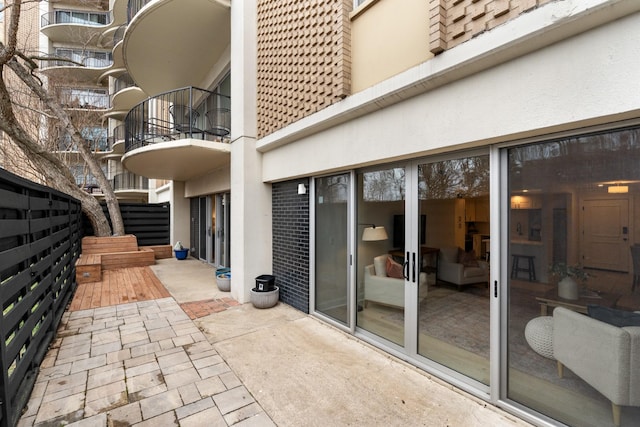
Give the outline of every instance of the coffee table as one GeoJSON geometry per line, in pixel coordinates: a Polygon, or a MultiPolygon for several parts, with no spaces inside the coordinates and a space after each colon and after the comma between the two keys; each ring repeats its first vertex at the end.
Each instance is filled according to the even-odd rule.
{"type": "Polygon", "coordinates": [[[602,292],[598,293],[593,296],[581,296],[575,300],[570,300],[558,297],[557,288],[553,288],[540,297],[536,297],[536,299],[540,304],[540,312],[541,316],[545,316],[549,315],[549,307],[553,308],[558,307],[564,307],[571,310],[582,313],[587,314],[587,305],[594,304],[611,308],[615,306],[620,295],[602,292]]]}

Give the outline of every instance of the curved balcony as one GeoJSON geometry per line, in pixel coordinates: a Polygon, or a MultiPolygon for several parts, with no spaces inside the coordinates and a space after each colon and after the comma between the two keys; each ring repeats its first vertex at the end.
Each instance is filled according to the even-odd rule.
{"type": "Polygon", "coordinates": [[[103,73],[114,64],[110,57],[106,58],[98,58],[90,56],[93,54],[102,54],[105,52],[95,52],[87,51],[77,56],[75,51],[68,50],[72,53],[56,53],[50,56],[52,60],[41,60],[41,69],[43,73],[49,77],[68,80],[71,78],[80,83],[84,83],[89,82],[93,83],[97,82],[103,73]]]}
{"type": "Polygon", "coordinates": [[[123,191],[124,192],[134,192],[138,193],[143,192],[147,192],[149,188],[149,182],[148,178],[136,175],[136,174],[127,171],[116,175],[113,177],[112,184],[113,188],[117,195],[121,195],[123,191]]]}
{"type": "Polygon", "coordinates": [[[111,23],[111,13],[105,12],[60,9],[41,15],[41,31],[52,41],[60,43],[76,43],[80,40],[90,43],[96,43],[104,31],[111,23]]]}
{"type": "Polygon", "coordinates": [[[138,174],[152,178],[170,179],[184,181],[230,163],[230,154],[229,136],[230,128],[230,98],[205,90],[192,87],[187,87],[150,98],[135,106],[127,115],[125,121],[125,155],[121,161],[127,169],[138,174]]]}
{"type": "Polygon", "coordinates": [[[129,24],[126,31],[123,46],[124,63],[128,71],[145,93],[152,94],[161,93],[177,87],[196,86],[207,86],[210,82],[206,81],[211,72],[228,51],[230,43],[230,1],[226,0],[189,2],[189,7],[185,7],[183,2],[172,0],[129,0],[129,24]],[[160,48],[150,49],[150,40],[160,48]]]}
{"type": "Polygon", "coordinates": [[[133,80],[129,74],[123,74],[114,81],[113,92],[111,96],[111,111],[105,115],[106,117],[113,118],[123,121],[127,113],[137,104],[143,101],[146,97],[146,96],[133,80]]]}

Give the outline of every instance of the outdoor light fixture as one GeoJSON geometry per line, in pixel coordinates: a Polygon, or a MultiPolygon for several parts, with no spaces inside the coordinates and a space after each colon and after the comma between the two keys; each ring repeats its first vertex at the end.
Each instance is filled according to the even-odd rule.
{"type": "Polygon", "coordinates": [[[306,185],[302,183],[300,184],[298,184],[298,195],[303,195],[307,193],[306,185]]]}
{"type": "Polygon", "coordinates": [[[608,193],[617,193],[615,194],[624,193],[628,193],[629,187],[626,185],[618,185],[620,184],[617,185],[608,187],[608,193]]]}
{"type": "Polygon", "coordinates": [[[387,240],[388,236],[383,226],[377,226],[374,224],[363,224],[368,226],[363,230],[362,241],[378,241],[387,240]]]}

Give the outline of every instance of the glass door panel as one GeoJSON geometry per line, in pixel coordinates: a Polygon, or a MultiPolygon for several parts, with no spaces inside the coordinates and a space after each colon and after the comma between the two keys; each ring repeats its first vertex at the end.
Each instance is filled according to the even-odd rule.
{"type": "Polygon", "coordinates": [[[422,164],[418,164],[418,215],[416,219],[421,257],[418,305],[418,353],[484,384],[489,384],[489,317],[490,313],[488,285],[489,277],[488,255],[490,223],[489,218],[489,155],[484,155],[422,164]]]}
{"type": "Polygon", "coordinates": [[[215,232],[213,237],[214,241],[214,248],[215,258],[214,262],[219,266],[230,267],[229,256],[230,243],[228,238],[230,229],[230,193],[216,194],[215,201],[215,216],[216,216],[213,228],[215,232]]]}
{"type": "Polygon", "coordinates": [[[405,346],[405,280],[404,275],[405,249],[405,167],[392,167],[390,168],[358,173],[357,222],[357,261],[356,265],[357,287],[357,326],[377,335],[400,346],[405,346]]]}
{"type": "Polygon", "coordinates": [[[328,316],[347,326],[350,312],[349,297],[349,227],[348,223],[349,213],[349,200],[350,174],[344,174],[320,178],[315,179],[314,205],[315,223],[315,310],[328,316]]]}
{"type": "Polygon", "coordinates": [[[505,236],[508,292],[507,321],[507,394],[510,399],[568,425],[589,427],[620,425],[640,425],[640,407],[623,403],[640,385],[636,374],[639,370],[637,351],[618,343],[624,341],[619,328],[593,318],[599,310],[614,316],[627,317],[640,308],[638,293],[634,293],[635,274],[633,260],[634,246],[640,243],[640,180],[640,128],[598,133],[511,147],[501,153],[508,179],[508,193],[504,201],[508,206],[508,222],[503,225],[505,236]]]}

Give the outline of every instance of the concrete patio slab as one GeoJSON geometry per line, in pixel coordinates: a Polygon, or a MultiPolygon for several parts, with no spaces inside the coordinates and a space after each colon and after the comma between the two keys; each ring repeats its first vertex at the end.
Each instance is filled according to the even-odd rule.
{"type": "Polygon", "coordinates": [[[18,425],[44,427],[67,425],[78,427],[136,426],[151,427],[170,425],[191,426],[293,426],[358,425],[493,426],[524,427],[528,424],[449,385],[313,317],[281,303],[270,309],[257,309],[249,304],[234,306],[191,320],[178,302],[195,302],[228,297],[213,284],[213,268],[196,260],[179,261],[171,259],[159,262],[159,277],[175,297],[65,313],[59,332],[46,357],[27,408],[18,425]],[[197,273],[188,275],[193,266],[197,273]]]}

